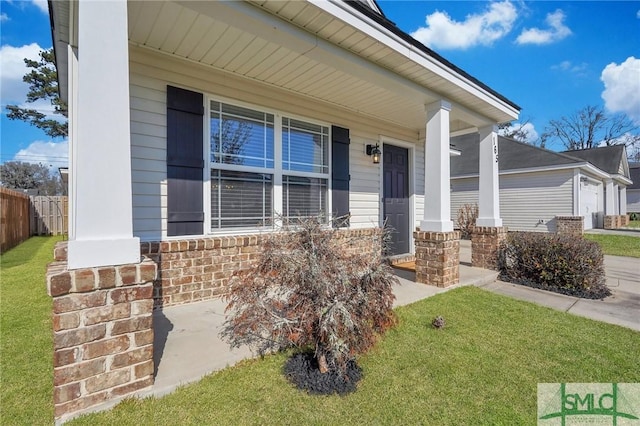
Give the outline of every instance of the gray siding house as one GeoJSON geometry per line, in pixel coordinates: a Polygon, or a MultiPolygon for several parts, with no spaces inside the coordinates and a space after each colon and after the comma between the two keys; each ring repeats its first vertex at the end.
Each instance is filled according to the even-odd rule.
{"type": "Polygon", "coordinates": [[[640,163],[632,163],[629,165],[630,173],[630,177],[633,182],[630,186],[627,187],[627,211],[630,213],[640,213],[640,163]]]}
{"type": "MultiPolygon", "coordinates": [[[[583,216],[585,229],[603,228],[605,215],[626,215],[626,187],[631,183],[624,145],[577,151],[554,152],[500,136],[498,140],[499,163],[500,209],[504,224],[511,230],[549,232],[556,232],[556,216],[583,216]],[[612,199],[607,209],[607,190],[612,199]]],[[[458,210],[465,204],[474,204],[478,202],[477,133],[451,138],[452,147],[462,154],[451,159],[451,210],[452,220],[456,219],[458,210]]]]}

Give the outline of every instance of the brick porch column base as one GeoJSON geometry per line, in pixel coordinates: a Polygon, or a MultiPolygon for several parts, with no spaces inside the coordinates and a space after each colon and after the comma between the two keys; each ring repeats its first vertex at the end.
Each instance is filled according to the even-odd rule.
{"type": "Polygon", "coordinates": [[[440,287],[447,287],[459,283],[459,269],[460,231],[446,232],[438,232],[414,231],[416,266],[416,282],[423,283],[440,287]]]}
{"type": "Polygon", "coordinates": [[[627,213],[626,215],[621,215],[620,218],[620,225],[621,227],[625,227],[629,225],[630,221],[630,217],[627,213]]]}
{"type": "Polygon", "coordinates": [[[472,246],[471,244],[472,266],[475,267],[494,270],[498,270],[497,261],[497,256],[500,243],[506,238],[507,232],[507,227],[473,227],[471,237],[472,246]]]}
{"type": "Polygon", "coordinates": [[[582,236],[584,229],[584,217],[580,216],[556,216],[556,233],[560,235],[571,235],[582,236]]]}
{"type": "Polygon", "coordinates": [[[156,276],[156,264],[148,259],[135,264],[68,270],[66,259],[66,243],[58,243],[54,251],[55,261],[48,265],[47,276],[48,293],[53,299],[54,369],[54,395],[55,417],[57,422],[66,420],[87,411],[110,407],[124,397],[150,387],[154,380],[152,311],[153,307],[153,282],[156,276]]]}
{"type": "Polygon", "coordinates": [[[604,218],[604,229],[617,229],[618,227],[619,216],[617,215],[605,215],[604,218]]]}

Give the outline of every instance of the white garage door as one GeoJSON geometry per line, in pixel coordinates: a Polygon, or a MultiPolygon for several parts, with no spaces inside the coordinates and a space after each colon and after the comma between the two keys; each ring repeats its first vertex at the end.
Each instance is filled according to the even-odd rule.
{"type": "Polygon", "coordinates": [[[584,229],[590,229],[597,227],[599,210],[598,207],[598,191],[599,185],[588,181],[586,182],[581,182],[581,194],[580,201],[581,199],[580,213],[584,218],[584,229]]]}

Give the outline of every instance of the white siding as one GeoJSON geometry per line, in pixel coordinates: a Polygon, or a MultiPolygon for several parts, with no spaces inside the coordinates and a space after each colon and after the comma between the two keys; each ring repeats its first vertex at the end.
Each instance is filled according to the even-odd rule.
{"type": "MultiPolygon", "coordinates": [[[[365,145],[379,143],[381,135],[408,142],[416,142],[418,137],[417,130],[404,129],[303,97],[195,64],[131,46],[130,55],[130,89],[133,208],[133,220],[134,234],[144,240],[155,240],[166,238],[167,201],[166,192],[166,85],[173,85],[202,92],[209,95],[225,97],[299,116],[322,121],[350,129],[350,205],[352,227],[368,227],[378,225],[380,216],[380,165],[372,164],[371,158],[365,154],[365,145]]],[[[414,207],[414,215],[417,223],[422,217],[422,201],[424,193],[424,173],[421,167],[417,167],[415,188],[417,194],[414,207]]],[[[424,164],[423,141],[416,146],[416,164],[424,164]]]]}
{"type": "MultiPolygon", "coordinates": [[[[573,170],[562,171],[510,174],[500,175],[500,211],[503,222],[510,230],[526,231],[554,232],[556,228],[554,216],[573,216],[573,170]]],[[[478,185],[478,178],[452,179],[452,220],[456,220],[458,208],[466,203],[477,203],[478,185]]]]}
{"type": "Polygon", "coordinates": [[[627,189],[627,213],[640,213],[640,189],[627,189]]]}

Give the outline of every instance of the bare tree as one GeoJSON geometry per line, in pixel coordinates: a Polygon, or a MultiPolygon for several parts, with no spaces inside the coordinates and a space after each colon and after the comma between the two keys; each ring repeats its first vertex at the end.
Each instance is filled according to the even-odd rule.
{"type": "Polygon", "coordinates": [[[600,106],[587,106],[572,114],[550,121],[541,138],[547,141],[559,140],[567,150],[588,149],[603,145],[609,145],[625,144],[630,150],[640,142],[640,135],[636,133],[640,128],[636,125],[624,114],[607,114],[600,106]]]}
{"type": "Polygon", "coordinates": [[[509,122],[498,124],[499,134],[505,137],[519,141],[524,143],[528,143],[534,145],[539,145],[540,139],[534,140],[533,136],[528,128],[530,123],[532,119],[528,118],[523,121],[517,122],[509,122]]]}

